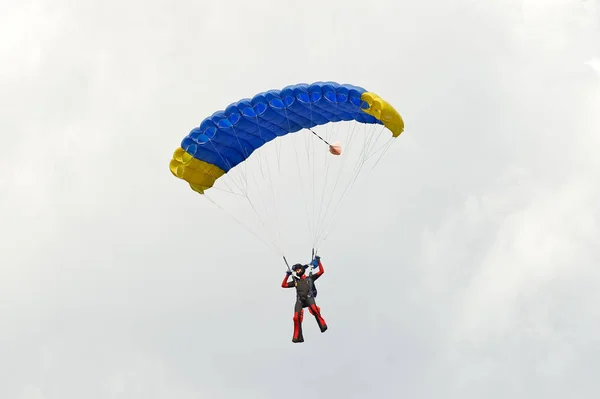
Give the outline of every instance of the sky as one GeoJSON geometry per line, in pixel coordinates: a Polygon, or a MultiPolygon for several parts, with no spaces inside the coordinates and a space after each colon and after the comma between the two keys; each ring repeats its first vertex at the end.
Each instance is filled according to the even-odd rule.
{"type": "MultiPolygon", "coordinates": [[[[291,3],[273,0],[201,2],[197,1],[2,0],[0,14],[0,397],[8,399],[135,398],[353,398],[376,397],[433,398],[596,398],[600,388],[599,290],[600,225],[600,3],[596,0],[461,0],[307,1],[291,3]],[[279,286],[286,270],[280,255],[169,173],[168,163],[183,137],[205,117],[239,99],[271,88],[323,80],[351,83],[370,89],[392,103],[405,119],[405,129],[361,188],[345,198],[335,227],[319,251],[326,271],[319,281],[318,303],[330,328],[322,335],[309,314],[304,320],[305,343],[291,343],[294,293],[279,286]]],[[[292,262],[308,262],[303,230],[290,229],[287,254],[292,262]]]]}

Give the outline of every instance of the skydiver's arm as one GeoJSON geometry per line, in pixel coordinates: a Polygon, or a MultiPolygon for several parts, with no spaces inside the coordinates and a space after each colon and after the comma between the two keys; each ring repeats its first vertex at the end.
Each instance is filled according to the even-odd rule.
{"type": "Polygon", "coordinates": [[[281,286],[283,288],[293,288],[295,285],[293,281],[289,282],[288,281],[289,275],[288,277],[287,273],[283,280],[281,286]]]}
{"type": "Polygon", "coordinates": [[[318,279],[322,274],[323,276],[324,270],[323,265],[321,261],[319,259],[318,268],[319,266],[319,271],[315,274],[313,276],[313,280],[314,280],[318,279]]]}

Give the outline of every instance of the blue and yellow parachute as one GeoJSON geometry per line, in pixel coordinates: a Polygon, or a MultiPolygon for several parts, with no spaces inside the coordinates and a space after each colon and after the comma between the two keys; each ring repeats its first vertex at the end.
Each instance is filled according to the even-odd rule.
{"type": "Polygon", "coordinates": [[[169,167],[173,175],[188,182],[191,188],[201,194],[213,186],[218,179],[244,161],[254,152],[265,144],[279,137],[305,129],[340,121],[354,121],[366,124],[382,124],[391,132],[393,137],[397,137],[404,131],[404,123],[399,113],[387,102],[375,94],[357,86],[332,82],[317,82],[310,84],[297,84],[288,86],[280,90],[271,90],[257,94],[253,98],[240,100],[206,118],[183,139],[179,148],[175,150],[169,167]]]}

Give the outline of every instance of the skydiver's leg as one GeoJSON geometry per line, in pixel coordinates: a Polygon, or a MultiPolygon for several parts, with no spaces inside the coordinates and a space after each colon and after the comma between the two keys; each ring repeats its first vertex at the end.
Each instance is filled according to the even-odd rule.
{"type": "Polygon", "coordinates": [[[304,342],[302,330],[303,312],[303,305],[301,301],[297,299],[294,310],[294,314],[293,318],[294,324],[294,332],[292,342],[297,343],[304,342]]]}
{"type": "Polygon", "coordinates": [[[313,298],[309,298],[307,302],[309,310],[309,312],[313,315],[314,315],[321,332],[325,332],[328,328],[326,323],[322,316],[321,315],[321,311],[319,306],[317,306],[313,298]]]}

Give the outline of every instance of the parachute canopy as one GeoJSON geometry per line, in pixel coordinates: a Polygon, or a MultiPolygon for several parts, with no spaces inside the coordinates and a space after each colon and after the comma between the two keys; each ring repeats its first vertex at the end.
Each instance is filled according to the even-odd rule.
{"type": "MultiPolygon", "coordinates": [[[[271,90],[257,94],[253,98],[240,100],[206,118],[183,139],[179,148],[175,150],[169,167],[173,175],[188,182],[192,189],[202,194],[214,185],[216,181],[233,168],[248,159],[251,154],[265,144],[279,137],[305,129],[340,121],[354,121],[366,124],[383,124],[391,133],[393,137],[397,137],[404,131],[404,123],[398,112],[387,102],[375,94],[357,86],[332,82],[316,82],[311,84],[301,84],[291,85],[279,90],[271,90]]],[[[339,152],[338,147],[332,153],[339,152]]]]}

